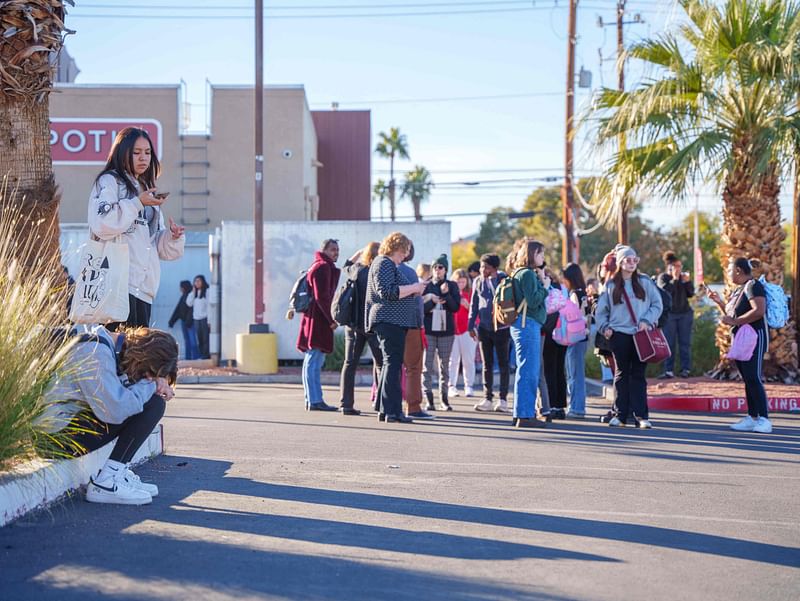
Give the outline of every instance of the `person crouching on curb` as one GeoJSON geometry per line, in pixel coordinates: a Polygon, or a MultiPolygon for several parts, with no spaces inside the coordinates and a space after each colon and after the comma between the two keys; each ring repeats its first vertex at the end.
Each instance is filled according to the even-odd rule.
{"type": "Polygon", "coordinates": [[[615,365],[614,383],[616,394],[617,416],[610,418],[609,426],[624,426],[632,413],[640,428],[651,428],[647,400],[646,364],[640,360],[635,347],[633,337],[636,332],[654,327],[662,311],[661,297],[654,282],[648,277],[638,272],[639,258],[632,247],[622,246],[616,250],[616,269],[611,279],[607,282],[605,291],[599,298],[596,314],[599,332],[610,341],[615,365]],[[628,301],[635,316],[635,321],[631,317],[628,301]]]}
{"type": "Polygon", "coordinates": [[[96,326],[85,333],[70,350],[66,369],[60,374],[45,395],[46,409],[37,422],[44,431],[55,432],[68,428],[76,434],[71,437],[75,456],[87,454],[117,439],[109,458],[98,472],[91,477],[87,487],[86,500],[90,502],[132,505],[149,504],[158,493],[157,485],[145,483],[130,469],[130,462],[164,415],[166,403],[175,396],[172,387],[177,379],[178,344],[170,334],[155,329],[139,328],[110,333],[104,326],[96,326]]]}

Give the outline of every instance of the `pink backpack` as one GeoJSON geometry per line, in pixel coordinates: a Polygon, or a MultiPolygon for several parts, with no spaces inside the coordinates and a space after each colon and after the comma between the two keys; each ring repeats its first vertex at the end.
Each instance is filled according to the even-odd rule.
{"type": "Polygon", "coordinates": [[[742,361],[748,361],[752,358],[758,339],[758,335],[752,326],[748,324],[743,324],[737,331],[733,338],[731,346],[727,354],[727,359],[742,361]]]}
{"type": "Polygon", "coordinates": [[[559,316],[555,327],[552,334],[554,342],[562,346],[571,346],[587,338],[586,326],[586,322],[582,311],[573,301],[568,299],[559,311],[559,316]]]}

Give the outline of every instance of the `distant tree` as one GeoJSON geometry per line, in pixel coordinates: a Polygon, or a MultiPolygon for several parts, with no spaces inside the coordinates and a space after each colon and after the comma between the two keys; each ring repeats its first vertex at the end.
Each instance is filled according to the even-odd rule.
{"type": "Polygon", "coordinates": [[[395,158],[405,159],[409,159],[408,144],[406,136],[400,133],[399,128],[391,127],[388,135],[384,132],[379,133],[379,141],[374,150],[379,156],[390,159],[390,178],[388,190],[388,194],[390,207],[390,217],[391,221],[395,221],[396,207],[396,184],[394,176],[394,166],[395,158]]]}
{"type": "Polygon", "coordinates": [[[480,226],[480,230],[475,242],[475,253],[479,256],[486,253],[498,253],[503,259],[510,250],[515,240],[523,235],[519,224],[508,218],[508,214],[515,210],[509,207],[494,207],[488,214],[480,226]]]}
{"type": "Polygon", "coordinates": [[[388,187],[386,183],[383,179],[378,179],[374,185],[372,193],[374,199],[379,202],[381,221],[383,218],[383,203],[387,196],[388,191],[388,187]]]}
{"type": "MultiPolygon", "coordinates": [[[[718,216],[708,213],[702,212],[698,214],[699,243],[703,258],[704,281],[718,283],[723,281],[723,272],[719,252],[719,242],[722,226],[721,220],[718,216]]],[[[666,246],[663,250],[673,250],[682,261],[686,270],[692,270],[694,258],[693,248],[694,240],[694,214],[688,214],[679,225],[672,228],[666,233],[666,246]]]]}
{"type": "Polygon", "coordinates": [[[479,260],[480,255],[476,254],[476,242],[472,240],[460,240],[451,244],[451,269],[466,268],[472,263],[479,260]]]}
{"type": "Polygon", "coordinates": [[[407,197],[411,200],[414,211],[415,221],[422,221],[421,210],[421,205],[430,195],[431,190],[434,186],[430,173],[425,167],[417,165],[412,171],[408,172],[402,186],[401,197],[407,197]]]}

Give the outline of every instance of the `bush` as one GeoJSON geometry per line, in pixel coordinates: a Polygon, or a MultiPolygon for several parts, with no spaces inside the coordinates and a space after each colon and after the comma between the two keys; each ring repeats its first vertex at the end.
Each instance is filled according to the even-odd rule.
{"type": "Polygon", "coordinates": [[[345,337],[343,331],[336,331],[334,338],[334,345],[333,352],[325,356],[325,360],[323,366],[323,370],[328,371],[341,371],[344,363],[345,355],[345,337]]]}
{"type": "Polygon", "coordinates": [[[40,452],[51,456],[68,454],[71,448],[69,430],[50,435],[36,428],[35,423],[44,410],[43,395],[57,370],[62,369],[68,348],[63,337],[53,335],[54,328],[65,322],[66,285],[58,256],[51,257],[39,256],[42,245],[36,230],[22,219],[24,209],[9,198],[4,187],[0,192],[0,299],[0,403],[0,469],[40,452]]]}

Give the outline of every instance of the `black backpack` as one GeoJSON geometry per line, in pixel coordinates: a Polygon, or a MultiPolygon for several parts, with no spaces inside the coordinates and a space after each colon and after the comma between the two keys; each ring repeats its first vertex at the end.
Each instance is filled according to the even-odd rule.
{"type": "Polygon", "coordinates": [[[333,298],[331,308],[331,316],[339,325],[344,326],[353,327],[357,324],[356,313],[356,278],[348,278],[336,291],[333,298]]]}
{"type": "Polygon", "coordinates": [[[662,306],[662,311],[657,323],[657,327],[663,329],[666,325],[670,311],[671,312],[673,300],[671,292],[655,284],[661,297],[663,308],[662,306]]]}
{"type": "Polygon", "coordinates": [[[308,288],[307,271],[303,270],[293,286],[289,298],[289,309],[295,313],[306,313],[310,310],[311,299],[308,288]]]}

